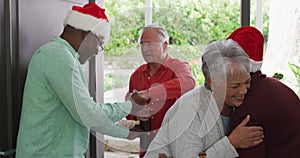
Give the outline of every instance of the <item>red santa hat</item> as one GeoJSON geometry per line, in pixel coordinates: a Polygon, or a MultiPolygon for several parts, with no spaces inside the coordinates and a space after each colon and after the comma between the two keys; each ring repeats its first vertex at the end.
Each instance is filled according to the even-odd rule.
{"type": "Polygon", "coordinates": [[[103,37],[106,42],[109,38],[110,34],[110,27],[109,22],[106,15],[105,14],[105,9],[104,9],[100,7],[96,4],[92,2],[87,4],[82,7],[78,6],[73,6],[71,11],[69,11],[64,21],[64,26],[69,25],[77,29],[79,29],[85,31],[90,31],[100,38],[101,37],[103,37]]]}
{"type": "Polygon", "coordinates": [[[248,26],[243,26],[234,31],[227,39],[231,39],[237,42],[244,50],[248,55],[251,61],[251,72],[255,72],[261,69],[263,57],[264,45],[264,38],[262,34],[259,30],[254,27],[248,26]]]}

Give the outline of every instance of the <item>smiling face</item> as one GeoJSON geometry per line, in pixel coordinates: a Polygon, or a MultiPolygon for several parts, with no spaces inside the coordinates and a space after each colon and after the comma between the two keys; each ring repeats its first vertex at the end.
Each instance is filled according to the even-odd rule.
{"type": "Polygon", "coordinates": [[[250,63],[249,58],[242,48],[235,42],[231,40],[227,40],[225,41],[217,41],[210,44],[204,51],[202,57],[202,71],[205,77],[205,87],[211,91],[217,104],[221,111],[226,105],[226,109],[232,109],[229,107],[237,107],[241,106],[244,101],[246,93],[250,87],[250,63]]]}
{"type": "Polygon", "coordinates": [[[210,78],[209,81],[208,81],[218,105],[222,106],[231,107],[239,107],[244,102],[245,96],[247,92],[250,87],[251,77],[250,78],[250,73],[246,71],[241,71],[240,69],[236,68],[237,69],[232,69],[232,71],[231,72],[226,74],[227,77],[223,76],[227,79],[216,80],[213,82],[210,78]]]}
{"type": "Polygon", "coordinates": [[[166,54],[165,50],[167,46],[167,42],[162,42],[158,40],[157,34],[157,30],[153,29],[148,29],[144,31],[141,37],[140,44],[142,53],[144,60],[148,63],[159,63],[161,64],[164,60],[166,56],[166,54]]]}
{"type": "Polygon", "coordinates": [[[250,84],[251,78],[249,73],[241,71],[237,69],[233,69],[233,71],[231,75],[228,75],[227,80],[226,92],[225,101],[225,105],[233,107],[239,107],[244,101],[245,95],[250,87],[250,84]]]}

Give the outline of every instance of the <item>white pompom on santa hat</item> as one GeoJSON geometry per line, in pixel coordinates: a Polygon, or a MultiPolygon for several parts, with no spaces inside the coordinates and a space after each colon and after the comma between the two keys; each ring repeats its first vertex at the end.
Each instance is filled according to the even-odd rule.
{"type": "Polygon", "coordinates": [[[96,4],[92,2],[87,4],[82,7],[78,6],[73,6],[71,11],[69,11],[64,21],[64,26],[69,25],[77,29],[79,29],[85,31],[90,31],[98,37],[103,37],[104,39],[102,40],[106,41],[109,39],[110,33],[110,25],[106,15],[105,14],[105,9],[104,9],[100,7],[96,4]]]}
{"type": "Polygon", "coordinates": [[[256,72],[260,70],[262,65],[263,56],[264,48],[264,38],[262,34],[259,30],[254,27],[250,26],[243,26],[237,29],[233,32],[231,34],[227,39],[231,39],[237,42],[244,50],[248,55],[250,59],[251,63],[251,72],[256,72]]]}

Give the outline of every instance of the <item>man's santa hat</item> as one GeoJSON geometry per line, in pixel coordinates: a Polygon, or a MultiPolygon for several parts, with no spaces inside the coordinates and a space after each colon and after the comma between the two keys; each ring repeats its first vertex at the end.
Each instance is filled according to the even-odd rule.
{"type": "Polygon", "coordinates": [[[264,38],[262,34],[259,30],[254,27],[248,26],[243,26],[234,31],[227,39],[231,39],[237,42],[244,50],[248,55],[250,59],[251,63],[251,72],[255,72],[261,69],[263,57],[264,43],[264,38]]]}
{"type": "Polygon", "coordinates": [[[92,2],[87,4],[82,7],[78,6],[73,6],[71,11],[69,11],[64,21],[64,26],[69,25],[77,29],[79,29],[85,31],[90,31],[94,34],[99,37],[103,37],[106,42],[109,38],[110,34],[110,27],[109,22],[106,15],[105,14],[105,9],[104,9],[100,7],[96,4],[92,2]]]}

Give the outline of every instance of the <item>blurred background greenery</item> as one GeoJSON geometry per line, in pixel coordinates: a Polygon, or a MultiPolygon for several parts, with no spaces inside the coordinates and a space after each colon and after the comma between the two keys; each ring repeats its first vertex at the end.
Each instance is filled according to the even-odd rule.
{"type": "MultiPolygon", "coordinates": [[[[170,37],[169,43],[170,45],[170,55],[189,62],[198,85],[203,84],[203,76],[200,70],[201,63],[199,60],[201,53],[208,43],[215,40],[225,40],[229,34],[240,26],[240,0],[184,0],[186,1],[178,0],[153,0],[152,19],[152,23],[157,24],[166,28],[170,37]]],[[[144,20],[145,12],[145,4],[144,0],[110,0],[105,2],[105,8],[109,8],[106,12],[110,20],[111,28],[111,36],[109,41],[105,46],[105,67],[113,69],[135,69],[144,62],[141,56],[137,41],[141,30],[145,24],[144,20]]],[[[122,76],[115,74],[105,74],[106,79],[105,90],[128,84],[128,79],[117,79],[122,76]],[[122,81],[126,83],[118,83],[122,81]]],[[[263,35],[268,39],[268,5],[264,5],[263,26],[263,35]]],[[[256,4],[251,2],[251,23],[254,27],[256,4]]],[[[263,3],[269,3],[267,0],[263,3]]]]}

